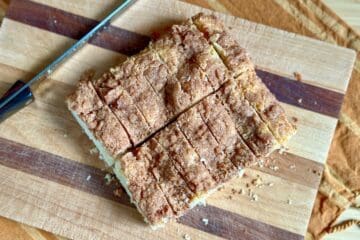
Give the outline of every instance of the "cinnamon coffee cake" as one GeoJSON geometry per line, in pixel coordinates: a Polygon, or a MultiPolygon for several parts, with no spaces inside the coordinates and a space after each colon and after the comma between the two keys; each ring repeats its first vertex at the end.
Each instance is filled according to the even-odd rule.
{"type": "Polygon", "coordinates": [[[295,132],[295,128],[289,121],[280,104],[256,74],[254,65],[244,48],[240,47],[220,20],[214,16],[201,13],[180,24],[174,25],[163,35],[151,41],[148,48],[112,68],[97,79],[87,78],[81,80],[76,90],[67,100],[68,106],[77,121],[97,147],[102,158],[111,167],[138,210],[152,227],[156,227],[181,216],[196,205],[204,201],[207,196],[235,176],[241,175],[244,168],[251,166],[285,144],[295,132]]]}

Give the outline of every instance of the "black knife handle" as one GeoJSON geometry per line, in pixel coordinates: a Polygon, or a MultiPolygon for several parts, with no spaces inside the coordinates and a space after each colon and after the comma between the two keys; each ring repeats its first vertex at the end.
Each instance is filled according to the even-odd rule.
{"type": "MultiPolygon", "coordinates": [[[[34,97],[32,93],[30,87],[26,88],[13,99],[0,109],[0,122],[1,122],[11,115],[15,113],[22,108],[30,104],[34,99],[34,97]]],[[[26,83],[21,80],[17,80],[7,91],[0,99],[0,104],[6,100],[6,99],[12,95],[12,93],[24,86],[25,84],[26,83]]]]}

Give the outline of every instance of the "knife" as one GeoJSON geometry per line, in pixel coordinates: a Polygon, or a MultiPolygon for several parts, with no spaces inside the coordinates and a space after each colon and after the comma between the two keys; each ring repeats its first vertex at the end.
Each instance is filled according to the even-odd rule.
{"type": "Polygon", "coordinates": [[[132,0],[125,0],[117,7],[111,12],[89,32],[85,35],[50,64],[41,71],[34,77],[26,83],[21,80],[16,81],[7,91],[0,99],[0,123],[13,114],[22,108],[28,105],[34,101],[34,96],[31,91],[30,86],[37,82],[41,79],[45,78],[51,75],[51,73],[55,71],[60,64],[64,62],[80,49],[94,36],[106,26],[109,25],[112,19],[129,6],[132,0]]]}

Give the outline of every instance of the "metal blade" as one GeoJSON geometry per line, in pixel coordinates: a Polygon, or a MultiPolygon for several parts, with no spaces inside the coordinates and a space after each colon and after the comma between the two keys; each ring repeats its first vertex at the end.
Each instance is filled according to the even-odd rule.
{"type": "Polygon", "coordinates": [[[33,78],[14,92],[12,92],[10,96],[5,97],[4,96],[0,102],[0,119],[5,119],[6,117],[12,115],[7,112],[6,116],[2,116],[3,108],[7,107],[8,110],[12,110],[16,111],[20,108],[12,108],[8,105],[15,100],[23,91],[30,90],[30,86],[39,80],[50,75],[59,65],[65,61],[70,57],[82,47],[95,35],[102,29],[109,24],[114,17],[123,10],[131,4],[132,0],[126,0],[121,4],[108,15],[97,25],[89,32],[78,41],[50,64],[46,67],[33,78]]]}

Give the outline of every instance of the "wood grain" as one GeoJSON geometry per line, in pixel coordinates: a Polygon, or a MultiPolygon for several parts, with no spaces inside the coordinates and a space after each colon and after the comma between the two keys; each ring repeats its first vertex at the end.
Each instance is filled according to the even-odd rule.
{"type": "MultiPolygon", "coordinates": [[[[92,147],[68,113],[62,100],[71,89],[82,71],[88,68],[94,68],[101,72],[117,61],[122,61],[127,54],[140,46],[134,43],[148,40],[150,33],[193,14],[198,8],[177,3],[141,0],[118,19],[104,36],[111,44],[106,46],[100,34],[98,43],[95,38],[92,46],[88,45],[52,76],[52,80],[38,85],[35,91],[37,101],[0,126],[0,135],[4,140],[4,146],[16,146],[18,154],[13,155],[3,148],[5,158],[1,160],[0,173],[1,190],[0,201],[8,203],[0,209],[2,215],[66,236],[80,239],[113,238],[121,234],[131,238],[178,238],[187,233],[194,239],[212,239],[216,237],[254,239],[270,237],[293,239],[303,238],[319,178],[318,174],[322,168],[336,123],[336,116],[349,76],[354,53],[340,48],[238,19],[222,16],[230,26],[238,26],[232,30],[239,41],[248,48],[260,70],[270,75],[269,85],[275,86],[281,81],[305,95],[297,95],[310,100],[303,105],[296,103],[294,98],[289,102],[283,104],[290,115],[298,119],[299,133],[289,145],[289,154],[272,156],[279,169],[275,171],[267,168],[247,169],[248,178],[231,180],[224,190],[213,195],[209,200],[209,205],[192,212],[181,220],[181,224],[173,223],[156,233],[148,231],[133,208],[128,206],[128,200],[124,199],[116,202],[109,189],[95,189],[103,186],[101,164],[89,151],[92,147]],[[258,174],[264,181],[275,183],[272,188],[253,189],[259,196],[259,201],[251,201],[247,195],[232,196],[232,189],[247,188],[246,183],[250,183],[258,174]],[[333,103],[326,97],[319,99],[312,95],[320,92],[328,93],[336,99],[333,103]],[[303,82],[297,82],[293,76],[295,70],[303,75],[303,82]],[[134,42],[130,45],[120,38],[127,36],[134,42]],[[202,220],[205,216],[209,218],[209,226],[204,226],[202,220]],[[85,175],[89,172],[95,176],[87,182],[85,175]],[[319,101],[319,106],[311,106],[312,101],[319,101]],[[23,206],[21,211],[10,206],[23,206]],[[339,59],[330,58],[330,53],[339,59]],[[311,90],[302,93],[308,86],[311,90]],[[120,46],[113,46],[117,40],[120,46]],[[124,54],[115,53],[114,49],[124,54]],[[289,168],[294,163],[296,168],[289,168]]],[[[0,81],[2,90],[18,77],[29,77],[75,41],[80,31],[102,17],[105,11],[116,5],[119,1],[103,1],[89,0],[71,1],[37,0],[35,2],[62,9],[49,11],[47,15],[41,12],[28,16],[28,21],[5,19],[0,36],[0,68],[7,78],[0,81]],[[67,22],[66,15],[75,23],[70,26],[67,22]],[[63,16],[54,23],[54,17],[59,15],[63,16]],[[29,22],[33,23],[36,27],[29,26],[29,22]]],[[[28,8],[21,8],[16,12],[32,11],[28,8]]],[[[15,0],[28,5],[29,1],[15,0]]],[[[286,89],[277,94],[287,93],[286,89]]]]}
{"type": "MultiPolygon", "coordinates": [[[[37,87],[34,92],[37,99],[41,100],[38,106],[34,105],[30,105],[31,111],[38,114],[30,114],[29,123],[33,120],[33,124],[37,131],[47,131],[40,125],[35,123],[39,121],[43,121],[42,116],[45,112],[50,111],[58,116],[58,120],[63,124],[58,124],[52,121],[44,121],[45,125],[51,124],[51,129],[57,129],[52,138],[55,139],[59,138],[63,139],[63,134],[69,134],[68,142],[75,138],[69,135],[73,133],[77,139],[81,137],[80,132],[74,132],[71,123],[67,121],[69,114],[65,107],[64,98],[71,90],[71,86],[75,84],[82,72],[90,68],[99,70],[100,73],[111,66],[114,62],[120,62],[125,56],[90,44],[87,45],[71,59],[63,65],[62,71],[56,71],[52,76],[53,81],[44,82],[37,87]],[[46,90],[50,88],[56,89],[56,94],[51,94],[46,90]],[[95,54],[97,56],[96,60],[92,59],[95,54]],[[62,112],[57,113],[60,108],[62,112]],[[59,108],[52,108],[56,106],[59,108]]],[[[70,40],[62,36],[26,25],[17,22],[12,20],[6,20],[2,29],[9,33],[5,35],[0,35],[0,46],[3,50],[0,54],[0,65],[2,61],[5,66],[10,66],[23,69],[31,72],[31,68],[40,70],[51,58],[49,52],[54,51],[56,55],[57,52],[64,48],[64,43],[68,44],[70,40]],[[20,39],[14,42],[11,36],[16,35],[18,31],[31,36],[33,40],[27,39],[20,39]],[[26,53],[32,48],[31,57],[26,53]]],[[[287,104],[282,104],[291,117],[298,119],[298,128],[302,130],[292,138],[290,152],[303,157],[319,162],[323,163],[326,157],[331,138],[336,122],[336,118],[330,117],[287,104]],[[304,146],[303,143],[306,137],[308,144],[304,146]]],[[[54,147],[47,144],[49,135],[43,136],[36,141],[29,141],[29,138],[37,138],[37,136],[26,134],[22,134],[22,136],[14,135],[13,132],[18,126],[25,123],[17,120],[15,125],[10,123],[3,127],[3,132],[7,138],[45,150],[46,149],[55,154],[59,154],[63,155],[68,153],[59,153],[58,151],[67,151],[74,150],[71,156],[65,156],[72,159],[79,159],[80,153],[75,152],[74,145],[69,148],[63,149],[59,146],[54,147]]],[[[10,76],[6,81],[15,81],[14,76],[10,76]]],[[[87,156],[83,154],[83,159],[87,156]]]]}
{"type": "MultiPolygon", "coordinates": [[[[116,197],[112,192],[121,187],[117,182],[107,186],[104,179],[106,173],[105,171],[66,159],[62,157],[51,154],[0,138],[0,164],[7,167],[17,170],[79,190],[111,200],[126,206],[134,208],[124,190],[120,197],[116,197]]],[[[301,239],[301,236],[272,226],[237,214],[233,210],[229,211],[209,205],[205,207],[199,207],[180,219],[179,222],[185,225],[216,235],[229,239],[233,239],[240,234],[249,239],[253,239],[264,238],[265,236],[278,239],[301,239]],[[201,218],[211,219],[211,224],[205,227],[201,218]],[[245,231],[249,226],[253,227],[249,230],[245,231]],[[269,236],[269,232],[274,235],[269,236]]]]}
{"type": "MultiPolygon", "coordinates": [[[[83,36],[99,23],[98,21],[77,15],[58,9],[24,0],[16,0],[5,16],[10,19],[59,34],[74,39],[79,39],[83,36]],[[51,17],[49,17],[49,12],[51,12],[51,17]]],[[[89,43],[117,52],[127,55],[132,55],[137,53],[148,45],[149,37],[122,29],[110,26],[97,37],[91,39],[89,43]]]]}
{"type": "MultiPolygon", "coordinates": [[[[281,76],[261,70],[257,70],[259,75],[280,101],[337,118],[343,99],[343,94],[298,81],[294,81],[289,78],[281,76]],[[298,99],[304,99],[300,104],[298,99]]],[[[19,22],[68,37],[74,39],[78,39],[96,25],[97,21],[44,5],[31,2],[24,0],[16,0],[15,4],[7,13],[7,18],[19,22]],[[52,12],[51,19],[48,18],[48,12],[52,12]],[[26,9],[31,9],[31,11],[24,11],[26,9]],[[26,14],[21,14],[22,12],[26,12],[26,14]]],[[[146,47],[150,39],[149,37],[117,27],[110,26],[101,34],[91,40],[90,43],[97,46],[118,52],[125,55],[131,55],[146,47]]]]}
{"type": "Polygon", "coordinates": [[[288,78],[257,69],[257,74],[263,81],[274,95],[276,96],[279,101],[299,107],[319,113],[329,116],[337,118],[339,114],[344,95],[340,93],[326,89],[318,87],[299,81],[294,81],[288,78]],[[303,101],[299,101],[300,98],[303,101]]]}
{"type": "MultiPolygon", "coordinates": [[[[322,42],[295,34],[272,28],[228,15],[223,15],[219,14],[228,27],[232,27],[232,33],[240,44],[248,50],[253,60],[257,66],[263,69],[270,70],[274,73],[280,73],[284,76],[293,76],[293,72],[298,72],[302,75],[303,81],[318,86],[342,92],[346,89],[347,85],[342,79],[349,79],[352,71],[345,66],[354,64],[355,54],[353,50],[341,48],[335,45],[322,42]],[[303,58],[308,60],[305,62],[301,62],[303,58]],[[302,44],[295,44],[298,42],[302,42],[302,44]]],[[[185,3],[173,0],[161,2],[147,0],[143,0],[131,6],[132,11],[124,12],[121,17],[115,20],[112,24],[127,30],[149,36],[154,32],[194,15],[200,11],[209,12],[209,10],[198,7],[194,5],[189,6],[185,3]],[[130,12],[137,12],[136,16],[130,12]]],[[[66,1],[46,0],[36,0],[35,2],[49,5],[68,12],[91,18],[93,16],[101,16],[99,9],[107,9],[118,2],[115,0],[104,1],[88,0],[81,0],[77,1],[78,4],[84,6],[83,9],[70,5],[66,1]]]]}

